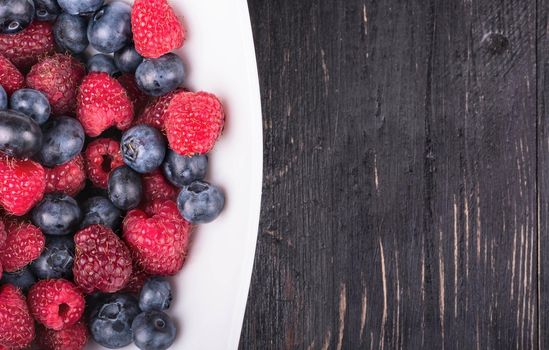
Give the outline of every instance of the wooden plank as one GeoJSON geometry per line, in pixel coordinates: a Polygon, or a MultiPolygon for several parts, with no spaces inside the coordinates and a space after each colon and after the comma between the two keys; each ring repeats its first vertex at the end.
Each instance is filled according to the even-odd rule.
{"type": "Polygon", "coordinates": [[[538,245],[539,259],[539,290],[539,349],[549,349],[549,333],[547,332],[549,325],[549,214],[549,94],[549,47],[547,42],[548,38],[549,26],[548,18],[549,14],[549,3],[539,0],[538,5],[538,11],[537,22],[538,26],[537,45],[537,72],[538,82],[537,86],[538,108],[538,172],[539,194],[538,198],[539,212],[539,241],[538,245]]]}
{"type": "Polygon", "coordinates": [[[536,44],[535,3],[498,0],[451,2],[349,0],[342,2],[249,0],[257,51],[264,106],[265,172],[262,219],[253,279],[241,341],[241,349],[415,349],[532,348],[536,342],[536,44]]]}

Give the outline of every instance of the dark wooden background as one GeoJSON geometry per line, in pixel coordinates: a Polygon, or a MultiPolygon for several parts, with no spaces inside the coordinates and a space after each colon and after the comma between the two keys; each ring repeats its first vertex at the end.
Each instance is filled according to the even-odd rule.
{"type": "Polygon", "coordinates": [[[549,349],[549,125],[548,121],[549,83],[548,1],[534,0],[249,0],[262,88],[265,146],[263,205],[255,267],[241,340],[241,349],[549,349]]]}

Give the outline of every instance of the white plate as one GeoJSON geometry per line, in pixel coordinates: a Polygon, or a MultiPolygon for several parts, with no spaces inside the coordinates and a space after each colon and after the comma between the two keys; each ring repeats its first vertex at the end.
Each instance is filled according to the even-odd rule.
{"type": "MultiPolygon", "coordinates": [[[[178,323],[178,337],[171,349],[208,350],[237,349],[239,341],[251,276],[257,237],[261,197],[263,150],[260,94],[252,32],[246,0],[170,0],[171,5],[182,18],[187,30],[187,39],[183,48],[177,52],[184,60],[187,70],[186,86],[192,89],[209,91],[219,96],[225,107],[227,118],[225,130],[210,157],[208,180],[223,187],[226,194],[226,207],[221,216],[213,223],[198,226],[194,234],[194,239],[188,259],[182,271],[172,280],[175,288],[174,301],[169,313],[178,323]]],[[[88,349],[100,349],[91,341],[88,349]]],[[[138,349],[132,345],[126,349],[138,349]]]]}

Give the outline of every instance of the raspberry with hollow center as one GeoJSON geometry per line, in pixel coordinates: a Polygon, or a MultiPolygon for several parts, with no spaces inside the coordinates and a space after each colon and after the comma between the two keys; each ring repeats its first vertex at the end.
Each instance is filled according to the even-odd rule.
{"type": "Polygon", "coordinates": [[[84,312],[85,300],[82,294],[74,284],[64,279],[51,279],[49,280],[42,280],[33,285],[29,291],[28,296],[28,303],[30,311],[35,319],[49,329],[60,330],[73,325],[80,320],[84,312]]]}
{"type": "Polygon", "coordinates": [[[124,164],[122,156],[120,152],[120,146],[119,142],[108,138],[99,138],[89,144],[84,155],[86,163],[87,176],[96,187],[106,189],[107,187],[109,174],[114,169],[124,164]]]}

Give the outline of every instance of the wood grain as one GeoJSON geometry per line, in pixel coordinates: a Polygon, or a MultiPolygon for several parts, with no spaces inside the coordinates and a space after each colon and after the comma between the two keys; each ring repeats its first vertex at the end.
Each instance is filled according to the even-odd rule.
{"type": "Polygon", "coordinates": [[[265,149],[263,207],[255,265],[240,349],[526,349],[549,344],[549,337],[541,335],[547,327],[549,272],[541,266],[538,286],[538,263],[549,267],[548,255],[539,253],[547,243],[549,199],[537,193],[538,172],[541,192],[549,185],[549,178],[543,168],[549,155],[543,104],[536,104],[540,98],[547,100],[544,75],[548,58],[545,39],[547,10],[542,2],[502,0],[427,1],[369,0],[325,1],[249,0],[263,96],[265,149]],[[538,287],[540,295],[540,323],[538,319],[538,287]],[[538,241],[538,208],[541,228],[538,241]]]}

